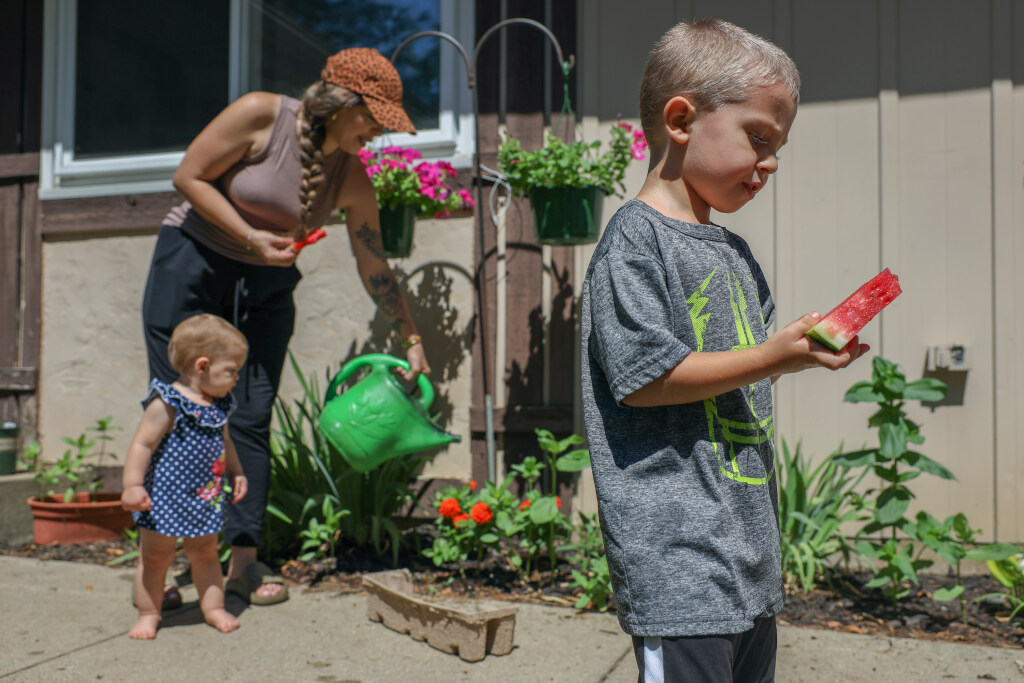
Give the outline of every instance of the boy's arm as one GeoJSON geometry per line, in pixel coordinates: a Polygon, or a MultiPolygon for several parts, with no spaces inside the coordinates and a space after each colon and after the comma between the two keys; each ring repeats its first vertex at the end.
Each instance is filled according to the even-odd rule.
{"type": "Polygon", "coordinates": [[[142,419],[129,447],[125,460],[122,478],[123,489],[122,494],[122,505],[126,510],[139,511],[151,509],[152,503],[143,486],[144,477],[153,453],[163,438],[173,427],[175,414],[174,409],[162,400],[154,399],[146,406],[142,419]]]}
{"type": "Polygon", "coordinates": [[[834,353],[803,335],[820,320],[820,314],[815,312],[802,316],[754,348],[719,352],[691,352],[674,368],[623,399],[624,404],[635,407],[651,407],[680,404],[707,399],[759,381],[814,367],[824,367],[835,370],[845,367],[869,350],[868,344],[860,344],[856,337],[840,352],[834,353]]]}
{"type": "Polygon", "coordinates": [[[232,491],[232,502],[237,502],[245,496],[247,492],[247,479],[245,475],[235,448],[229,434],[228,426],[225,425],[223,433],[225,449],[225,473],[231,483],[232,491]]]}

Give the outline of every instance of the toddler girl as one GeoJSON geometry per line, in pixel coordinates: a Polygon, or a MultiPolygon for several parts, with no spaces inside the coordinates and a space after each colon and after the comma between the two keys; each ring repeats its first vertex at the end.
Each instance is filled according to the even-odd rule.
{"type": "Polygon", "coordinates": [[[135,582],[139,619],[128,635],[136,639],[154,639],[160,617],[165,575],[175,555],[176,539],[182,537],[205,621],[224,633],[237,629],[240,621],[224,609],[223,579],[218,553],[218,535],[222,528],[221,481],[226,476],[231,484],[232,501],[239,501],[247,492],[247,483],[227,428],[228,417],[236,406],[231,393],[249,351],[245,336],[222,318],[209,314],[199,314],[182,321],[173,331],[168,348],[168,358],[180,377],[170,385],[154,378],[143,404],[144,413],[124,463],[122,505],[132,512],[139,531],[140,562],[135,582]]]}

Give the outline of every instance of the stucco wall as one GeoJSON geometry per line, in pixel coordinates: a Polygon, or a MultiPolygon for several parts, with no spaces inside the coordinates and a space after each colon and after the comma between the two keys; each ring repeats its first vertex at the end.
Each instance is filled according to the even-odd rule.
{"type": "MultiPolygon", "coordinates": [[[[139,402],[147,387],[148,375],[140,321],[141,298],[155,235],[104,237],[44,243],[43,255],[43,315],[39,431],[45,459],[55,459],[64,451],[61,436],[75,436],[108,414],[121,428],[111,446],[121,462],[141,414],[139,402]]],[[[441,451],[423,475],[439,477],[468,477],[469,469],[470,338],[473,314],[472,259],[474,220],[467,218],[418,221],[413,256],[390,262],[405,285],[409,304],[424,339],[437,395],[433,409],[442,413],[446,429],[464,438],[441,451]]],[[[336,371],[341,361],[359,353],[395,349],[386,322],[380,317],[358,278],[344,225],[328,226],[329,237],[301,253],[297,263],[304,276],[296,291],[297,320],[291,348],[306,376],[314,372],[326,389],[325,370],[336,371]]],[[[285,367],[280,396],[289,401],[302,390],[289,364],[285,367]]]]}

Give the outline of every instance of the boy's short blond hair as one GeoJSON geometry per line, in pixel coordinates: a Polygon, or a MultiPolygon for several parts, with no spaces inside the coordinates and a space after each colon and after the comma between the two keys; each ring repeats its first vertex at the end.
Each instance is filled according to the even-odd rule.
{"type": "Polygon", "coordinates": [[[176,371],[183,373],[198,358],[204,356],[214,360],[241,346],[247,356],[248,346],[246,338],[238,329],[222,318],[213,314],[203,313],[188,317],[174,328],[168,346],[168,359],[176,371]]]}
{"type": "Polygon", "coordinates": [[[743,102],[754,88],[771,86],[780,83],[787,87],[795,102],[799,101],[800,76],[794,62],[783,50],[770,42],[735,25],[719,19],[707,18],[690,23],[682,22],[672,27],[656,42],[650,53],[640,88],[640,114],[643,131],[652,150],[651,163],[656,163],[664,152],[665,144],[661,123],[664,107],[671,98],[681,95],[689,97],[697,109],[713,111],[725,105],[743,102]]]}

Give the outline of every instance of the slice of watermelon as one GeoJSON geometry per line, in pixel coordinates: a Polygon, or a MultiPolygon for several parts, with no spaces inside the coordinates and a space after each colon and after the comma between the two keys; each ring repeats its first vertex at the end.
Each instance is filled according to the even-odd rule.
{"type": "Polygon", "coordinates": [[[817,324],[807,332],[806,336],[819,342],[835,352],[842,350],[865,325],[897,297],[901,292],[898,278],[887,268],[866,283],[831,311],[817,324]]]}

